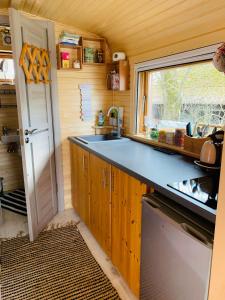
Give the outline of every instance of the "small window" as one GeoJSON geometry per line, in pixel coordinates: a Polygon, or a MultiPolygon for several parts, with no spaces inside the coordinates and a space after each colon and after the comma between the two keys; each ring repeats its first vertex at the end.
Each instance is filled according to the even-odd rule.
{"type": "Polygon", "coordinates": [[[176,66],[144,71],[138,73],[138,94],[137,117],[137,134],[144,133],[147,128],[185,128],[187,123],[191,122],[193,128],[198,126],[198,124],[212,125],[212,129],[215,125],[223,126],[225,122],[225,75],[217,71],[213,65],[211,60],[201,62],[189,63],[176,66]]]}
{"type": "Polygon", "coordinates": [[[5,83],[13,84],[14,83],[15,75],[13,59],[14,58],[10,57],[12,55],[6,54],[1,54],[0,52],[0,84],[5,83]]]}

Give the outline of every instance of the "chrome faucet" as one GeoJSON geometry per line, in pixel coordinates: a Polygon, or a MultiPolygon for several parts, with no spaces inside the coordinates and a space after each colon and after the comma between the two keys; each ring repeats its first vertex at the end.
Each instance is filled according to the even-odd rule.
{"type": "Polygon", "coordinates": [[[111,106],[108,111],[107,116],[109,117],[112,110],[116,110],[117,112],[117,137],[120,138],[121,136],[120,125],[119,112],[119,108],[115,106],[111,106]]]}

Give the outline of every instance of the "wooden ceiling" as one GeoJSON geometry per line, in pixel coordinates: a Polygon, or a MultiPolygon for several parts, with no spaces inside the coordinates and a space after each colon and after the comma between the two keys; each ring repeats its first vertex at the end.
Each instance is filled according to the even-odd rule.
{"type": "Polygon", "coordinates": [[[123,50],[130,56],[137,55],[151,50],[170,45],[192,38],[208,34],[214,31],[223,30],[225,26],[224,20],[225,0],[119,0],[10,0],[0,0],[0,8],[13,7],[20,10],[66,24],[72,25],[81,29],[98,34],[105,37],[114,50],[123,50]]]}

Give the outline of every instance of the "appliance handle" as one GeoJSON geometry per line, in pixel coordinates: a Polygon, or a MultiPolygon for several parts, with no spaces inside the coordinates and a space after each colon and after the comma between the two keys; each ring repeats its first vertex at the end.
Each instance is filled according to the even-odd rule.
{"type": "Polygon", "coordinates": [[[155,209],[160,209],[161,208],[160,204],[156,202],[152,199],[148,197],[145,196],[141,199],[146,202],[152,207],[155,209]]]}
{"type": "Polygon", "coordinates": [[[208,246],[212,246],[212,245],[204,235],[188,224],[184,223],[181,223],[180,225],[183,230],[190,235],[197,239],[201,242],[208,246]]]}

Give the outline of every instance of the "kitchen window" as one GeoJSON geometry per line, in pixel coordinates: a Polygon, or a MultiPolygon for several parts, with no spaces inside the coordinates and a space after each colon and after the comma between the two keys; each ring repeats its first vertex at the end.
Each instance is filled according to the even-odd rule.
{"type": "Polygon", "coordinates": [[[193,128],[197,128],[198,124],[212,125],[212,128],[218,125],[218,127],[223,126],[225,122],[225,75],[217,71],[212,63],[212,56],[213,54],[212,47],[208,47],[201,50],[196,50],[153,61],[148,65],[137,68],[137,99],[136,122],[136,134],[145,134],[147,128],[171,128],[185,128],[187,123],[191,122],[193,128]]]}

